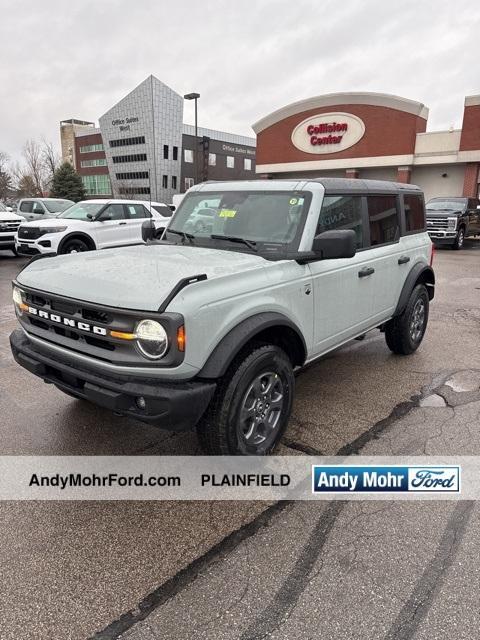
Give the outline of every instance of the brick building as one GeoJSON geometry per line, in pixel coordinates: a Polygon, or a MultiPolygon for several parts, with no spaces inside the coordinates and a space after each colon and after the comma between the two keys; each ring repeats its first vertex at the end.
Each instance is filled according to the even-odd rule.
{"type": "Polygon", "coordinates": [[[423,104],[400,97],[375,93],[339,93],[325,95],[290,104],[264,117],[252,126],[257,135],[256,170],[258,174],[274,177],[307,177],[328,176],[381,179],[415,183],[424,189],[426,199],[436,196],[476,196],[479,189],[480,144],[480,95],[465,97],[462,129],[427,132],[428,109],[423,104]]]}

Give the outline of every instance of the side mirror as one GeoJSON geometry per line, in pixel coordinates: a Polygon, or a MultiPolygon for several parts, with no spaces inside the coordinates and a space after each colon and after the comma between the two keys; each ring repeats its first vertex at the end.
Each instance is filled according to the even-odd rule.
{"type": "Polygon", "coordinates": [[[147,219],[142,223],[141,232],[142,238],[144,242],[150,241],[155,239],[157,231],[152,219],[147,219]]]}
{"type": "Polygon", "coordinates": [[[319,259],[331,259],[350,258],[354,256],[356,252],[356,235],[354,230],[330,230],[317,235],[314,239],[312,249],[313,253],[317,255],[319,259]]]}

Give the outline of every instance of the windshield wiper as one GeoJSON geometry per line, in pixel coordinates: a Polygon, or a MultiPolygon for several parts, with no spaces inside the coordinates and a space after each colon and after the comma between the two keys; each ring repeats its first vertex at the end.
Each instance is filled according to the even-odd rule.
{"type": "Polygon", "coordinates": [[[192,244],[193,244],[193,240],[195,237],[194,235],[184,231],[177,230],[166,228],[167,233],[171,233],[179,235],[183,237],[184,243],[186,239],[189,239],[192,244]]]}
{"type": "Polygon", "coordinates": [[[240,237],[213,234],[209,236],[212,239],[221,239],[225,240],[245,244],[249,248],[254,251],[258,251],[255,241],[251,241],[240,237]]]}

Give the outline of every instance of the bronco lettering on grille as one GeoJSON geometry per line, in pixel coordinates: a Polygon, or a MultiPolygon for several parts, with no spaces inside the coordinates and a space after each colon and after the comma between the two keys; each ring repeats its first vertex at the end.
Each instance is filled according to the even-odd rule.
{"type": "Polygon", "coordinates": [[[68,318],[52,313],[29,306],[28,309],[28,313],[35,316],[49,320],[56,323],[75,328],[82,331],[96,333],[94,334],[105,336],[107,335],[107,331],[105,328],[68,318]]]}

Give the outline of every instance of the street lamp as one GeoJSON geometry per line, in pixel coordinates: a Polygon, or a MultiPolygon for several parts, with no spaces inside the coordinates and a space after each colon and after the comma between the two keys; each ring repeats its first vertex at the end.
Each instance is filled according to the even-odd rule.
{"type": "Polygon", "coordinates": [[[197,109],[197,103],[199,98],[201,94],[194,92],[183,95],[185,100],[194,100],[195,104],[195,126],[194,124],[195,132],[195,136],[194,159],[194,183],[197,183],[198,179],[198,173],[197,169],[198,163],[197,164],[198,146],[198,132],[197,109]]]}

